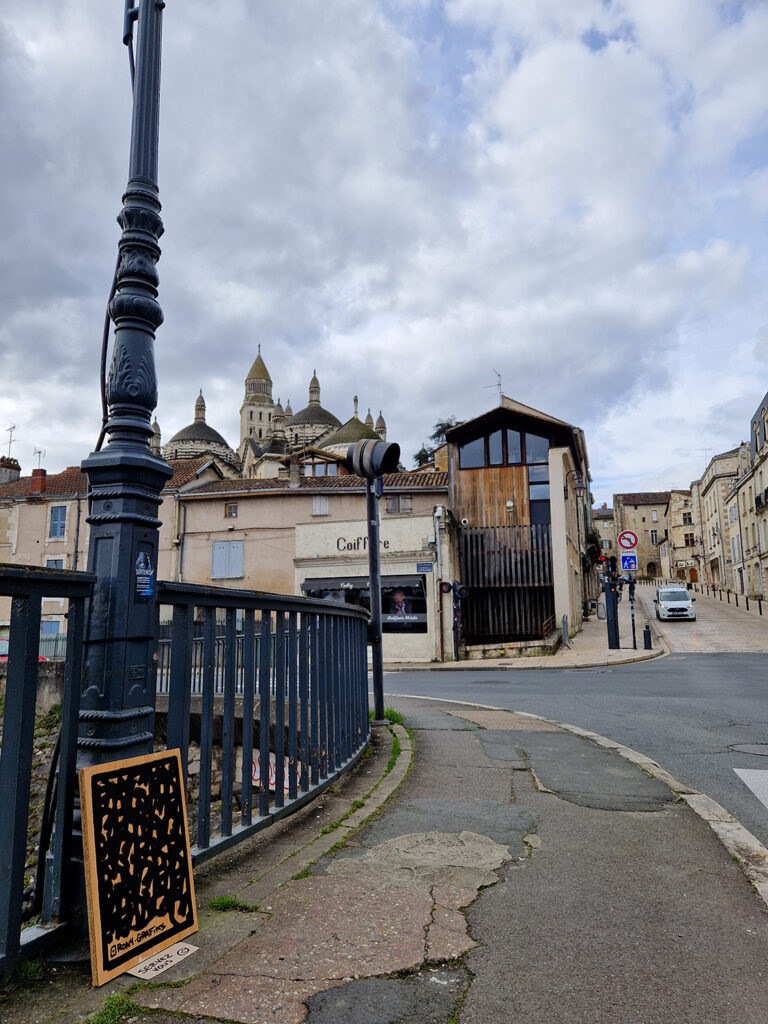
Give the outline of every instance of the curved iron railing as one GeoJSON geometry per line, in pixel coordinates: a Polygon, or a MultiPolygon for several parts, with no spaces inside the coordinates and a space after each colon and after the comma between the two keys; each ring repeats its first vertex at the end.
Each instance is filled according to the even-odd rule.
{"type": "MultiPolygon", "coordinates": [[[[255,833],[279,817],[292,813],[329,785],[361,755],[369,737],[367,665],[367,612],[353,605],[213,587],[160,582],[156,601],[161,621],[171,607],[170,638],[159,643],[157,694],[167,694],[166,747],[180,749],[187,788],[195,864],[255,833]]],[[[159,721],[165,701],[158,701],[159,721]]]]}

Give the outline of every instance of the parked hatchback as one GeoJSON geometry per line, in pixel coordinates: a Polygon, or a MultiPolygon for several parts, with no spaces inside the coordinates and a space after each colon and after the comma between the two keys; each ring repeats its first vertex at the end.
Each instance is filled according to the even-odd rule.
{"type": "Polygon", "coordinates": [[[691,597],[688,590],[680,586],[658,587],[654,600],[657,618],[663,620],[679,619],[696,620],[696,611],[694,606],[695,598],[691,597]]]}

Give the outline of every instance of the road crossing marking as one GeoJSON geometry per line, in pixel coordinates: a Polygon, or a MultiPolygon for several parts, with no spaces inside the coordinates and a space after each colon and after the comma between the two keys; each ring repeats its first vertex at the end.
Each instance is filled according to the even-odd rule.
{"type": "Polygon", "coordinates": [[[735,773],[764,805],[768,808],[768,770],[744,769],[734,769],[735,773]]]}

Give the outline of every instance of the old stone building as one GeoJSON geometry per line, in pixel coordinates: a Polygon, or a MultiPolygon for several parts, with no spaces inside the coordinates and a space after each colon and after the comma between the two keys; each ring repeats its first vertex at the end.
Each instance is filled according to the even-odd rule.
{"type": "Polygon", "coordinates": [[[652,577],[662,576],[659,545],[666,538],[668,529],[666,517],[666,510],[670,495],[668,491],[662,492],[639,492],[614,495],[614,521],[616,538],[625,530],[632,530],[637,536],[638,575],[652,577]]]}
{"type": "Polygon", "coordinates": [[[661,575],[666,579],[676,579],[693,583],[699,581],[699,571],[695,557],[696,545],[696,523],[691,490],[672,489],[665,510],[666,535],[659,545],[661,575]]]}

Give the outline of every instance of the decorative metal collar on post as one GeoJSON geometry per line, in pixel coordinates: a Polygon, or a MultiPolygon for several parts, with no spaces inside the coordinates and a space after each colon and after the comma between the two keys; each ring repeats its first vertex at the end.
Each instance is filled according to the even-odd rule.
{"type": "Polygon", "coordinates": [[[365,478],[369,561],[369,586],[371,619],[368,636],[371,647],[374,703],[374,718],[378,723],[384,719],[382,634],[381,617],[381,590],[378,501],[381,491],[381,479],[386,474],[396,471],[399,463],[400,448],[397,444],[366,439],[349,446],[344,463],[349,472],[365,478]]]}
{"type": "Polygon", "coordinates": [[[108,312],[114,324],[114,347],[105,392],[108,413],[97,448],[81,465],[89,478],[91,500],[88,569],[98,577],[88,611],[78,746],[80,767],[152,752],[154,727],[156,630],[155,604],[160,494],[172,471],[165,461],[150,452],[151,416],[157,402],[154,350],[155,332],[164,319],[157,299],[159,239],[163,232],[157,180],[160,76],[163,1],[138,0],[137,6],[126,5],[124,41],[131,48],[133,22],[138,24],[129,177],[118,222],[122,230],[117,271],[108,312]]]}

